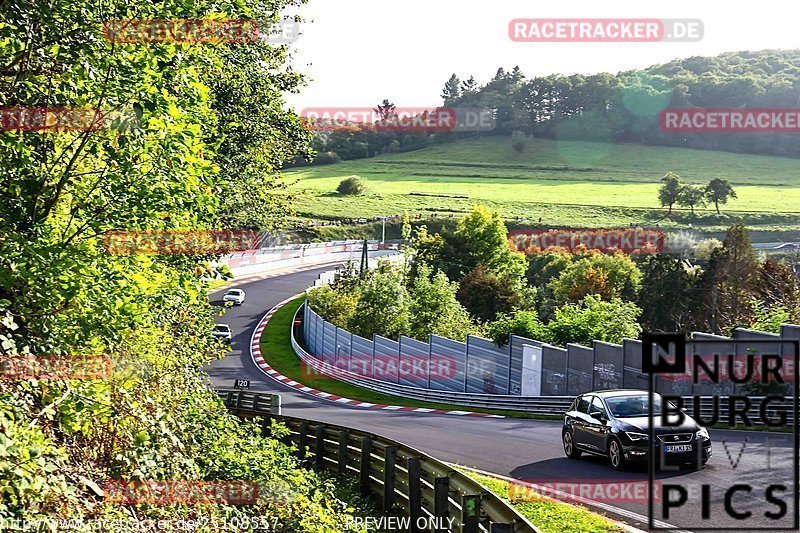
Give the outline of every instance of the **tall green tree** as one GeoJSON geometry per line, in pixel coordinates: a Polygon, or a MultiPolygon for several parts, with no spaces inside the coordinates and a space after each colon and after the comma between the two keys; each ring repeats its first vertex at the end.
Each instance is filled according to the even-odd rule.
{"type": "Polygon", "coordinates": [[[662,184],[659,189],[658,194],[661,207],[668,206],[668,214],[671,214],[674,204],[678,202],[680,197],[681,185],[680,176],[669,171],[661,180],[662,184]]]}
{"type": "Polygon", "coordinates": [[[678,198],[678,202],[681,206],[690,208],[692,215],[694,215],[696,207],[703,207],[706,203],[706,191],[704,187],[689,184],[685,184],[680,187],[678,198]]]}
{"type": "Polygon", "coordinates": [[[706,297],[708,307],[711,311],[713,320],[709,328],[715,332],[730,330],[735,327],[746,327],[752,321],[752,308],[750,303],[755,293],[759,278],[759,262],[751,243],[747,228],[742,225],[734,225],[727,232],[723,248],[713,253],[708,269],[703,273],[703,293],[706,297]]]}
{"type": "Polygon", "coordinates": [[[398,338],[400,334],[408,334],[409,328],[409,312],[410,298],[403,277],[401,269],[395,267],[388,262],[384,262],[375,269],[371,270],[360,287],[360,294],[356,309],[348,324],[348,328],[351,332],[369,339],[375,334],[394,339],[398,338]]]}
{"type": "Polygon", "coordinates": [[[732,186],[727,180],[717,177],[712,180],[707,186],[705,192],[707,199],[714,204],[717,214],[720,214],[719,204],[726,205],[730,199],[737,199],[737,195],[732,186]]]}
{"type": "Polygon", "coordinates": [[[381,121],[389,120],[396,116],[396,106],[387,99],[384,99],[377,107],[373,109],[378,115],[381,121]]]}
{"type": "Polygon", "coordinates": [[[468,215],[459,220],[454,236],[458,243],[457,258],[466,266],[473,268],[479,264],[483,264],[492,271],[499,274],[506,273],[515,277],[520,277],[524,274],[525,266],[524,255],[511,250],[508,241],[508,232],[504,222],[499,212],[495,210],[491,210],[482,205],[474,205],[468,215]]]}
{"type": "Polygon", "coordinates": [[[409,336],[413,337],[426,342],[431,334],[456,339],[464,339],[466,335],[477,331],[471,320],[469,313],[459,302],[456,298],[458,283],[450,281],[442,271],[438,270],[434,272],[426,265],[422,265],[419,270],[409,290],[410,303],[409,308],[409,336]]]}
{"type": "Polygon", "coordinates": [[[478,85],[474,77],[475,76],[471,76],[466,80],[461,83],[460,90],[462,95],[470,95],[474,93],[477,89],[478,85]]]}
{"type": "Polygon", "coordinates": [[[693,317],[699,310],[693,304],[697,286],[697,272],[688,270],[682,261],[666,254],[659,254],[648,257],[640,266],[642,277],[641,288],[638,295],[637,304],[642,310],[641,323],[646,330],[668,332],[689,331],[694,324],[693,317]]]}
{"type": "Polygon", "coordinates": [[[457,295],[458,299],[473,316],[482,321],[493,321],[499,313],[510,313],[515,309],[528,307],[531,299],[529,292],[519,279],[505,275],[497,275],[484,265],[480,264],[461,278],[457,295]]]}
{"type": "Polygon", "coordinates": [[[454,72],[443,87],[441,96],[445,105],[447,105],[461,96],[461,82],[457,75],[454,72]]]}

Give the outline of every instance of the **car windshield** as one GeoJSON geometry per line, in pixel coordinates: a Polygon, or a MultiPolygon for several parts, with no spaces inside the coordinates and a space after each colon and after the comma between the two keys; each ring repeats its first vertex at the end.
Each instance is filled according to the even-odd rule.
{"type": "MultiPolygon", "coordinates": [[[[606,397],[605,400],[608,407],[615,418],[623,418],[648,416],[649,399],[646,393],[641,395],[630,395],[611,397],[606,397]]],[[[662,399],[660,395],[654,395],[655,403],[653,407],[653,415],[660,415],[662,399]]]]}
{"type": "Polygon", "coordinates": [[[241,294],[241,291],[239,290],[230,290],[229,289],[228,294],[232,295],[236,295],[237,296],[241,294]]]}
{"type": "Polygon", "coordinates": [[[214,331],[225,332],[229,332],[230,330],[229,326],[225,325],[217,325],[216,327],[215,325],[214,331]]]}

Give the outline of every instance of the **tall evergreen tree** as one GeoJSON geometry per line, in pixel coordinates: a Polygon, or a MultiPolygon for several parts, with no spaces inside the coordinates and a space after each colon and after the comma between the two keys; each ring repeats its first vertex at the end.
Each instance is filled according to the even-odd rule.
{"type": "Polygon", "coordinates": [[[462,82],[460,87],[462,95],[473,94],[477,89],[477,82],[472,74],[467,80],[462,82]]]}
{"type": "Polygon", "coordinates": [[[461,83],[459,79],[454,72],[445,84],[443,88],[441,97],[446,105],[461,96],[461,83]]]}

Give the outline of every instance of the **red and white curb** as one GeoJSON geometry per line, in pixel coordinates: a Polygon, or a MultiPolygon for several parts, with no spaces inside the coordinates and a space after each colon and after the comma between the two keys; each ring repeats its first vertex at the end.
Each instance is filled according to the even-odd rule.
{"type": "Polygon", "coordinates": [[[289,387],[317,398],[343,405],[348,405],[354,407],[377,410],[401,411],[420,413],[444,414],[448,415],[482,417],[487,418],[506,418],[504,416],[458,410],[447,410],[409,407],[393,405],[375,404],[351,399],[324,392],[304,385],[285,376],[276,371],[264,360],[260,347],[261,336],[268,322],[277,311],[287,303],[297,297],[297,294],[277,304],[264,315],[256,327],[251,338],[250,351],[252,360],[263,373],[273,379],[289,387]]]}

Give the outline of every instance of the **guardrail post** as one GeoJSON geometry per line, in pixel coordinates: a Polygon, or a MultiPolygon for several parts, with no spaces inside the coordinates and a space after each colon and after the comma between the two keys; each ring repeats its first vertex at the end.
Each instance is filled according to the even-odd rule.
{"type": "Polygon", "coordinates": [[[236,392],[236,396],[235,407],[238,411],[241,407],[242,393],[241,389],[236,392]]]}
{"type": "Polygon", "coordinates": [[[300,421],[299,434],[298,454],[301,461],[304,461],[306,454],[306,449],[308,445],[308,425],[306,421],[300,421]]]}
{"type": "Polygon", "coordinates": [[[263,436],[267,436],[270,432],[270,417],[268,416],[263,416],[262,419],[261,432],[263,436]]]}
{"type": "Polygon", "coordinates": [[[384,481],[384,494],[383,509],[385,513],[391,508],[394,503],[395,472],[396,450],[396,446],[387,446],[385,449],[385,454],[384,458],[385,462],[384,481]]]}
{"type": "Polygon", "coordinates": [[[481,495],[462,495],[462,519],[461,521],[463,526],[462,533],[479,533],[479,528],[481,499],[481,495]]]}
{"type": "Polygon", "coordinates": [[[277,415],[281,415],[281,396],[278,394],[271,394],[270,410],[270,414],[277,415]]]}
{"type": "Polygon", "coordinates": [[[439,518],[439,523],[441,527],[437,528],[437,533],[446,533],[448,529],[444,524],[447,523],[447,518],[449,515],[449,505],[448,501],[449,489],[449,477],[436,477],[434,481],[434,517],[439,518]]]}
{"type": "Polygon", "coordinates": [[[464,351],[465,355],[464,374],[465,374],[464,381],[464,388],[463,392],[467,393],[468,389],[469,375],[470,371],[469,366],[469,343],[470,335],[467,335],[465,341],[465,347],[464,351]]]}
{"type": "Polygon", "coordinates": [[[253,397],[253,411],[256,412],[258,411],[258,405],[260,397],[261,396],[257,393],[255,393],[253,397]]]}
{"type": "Polygon", "coordinates": [[[422,493],[420,476],[421,466],[419,457],[409,457],[407,461],[408,483],[409,510],[411,519],[410,530],[413,532],[418,532],[423,530],[417,524],[418,519],[422,516],[421,503],[421,499],[422,493]]]}
{"type": "Polygon", "coordinates": [[[347,457],[349,434],[347,431],[340,431],[339,434],[338,461],[338,474],[345,474],[347,471],[347,457]]]}
{"type": "Polygon", "coordinates": [[[224,402],[227,408],[231,407],[232,399],[232,394],[234,394],[230,391],[229,390],[226,394],[224,402]]]}
{"type": "Polygon", "coordinates": [[[316,465],[320,466],[324,466],[324,438],[325,428],[322,424],[318,424],[315,430],[316,445],[315,448],[315,461],[316,465]]]}
{"type": "Polygon", "coordinates": [[[360,493],[362,497],[366,497],[369,493],[369,484],[371,463],[372,441],[371,437],[363,437],[361,444],[360,475],[360,481],[359,483],[360,493]]]}

